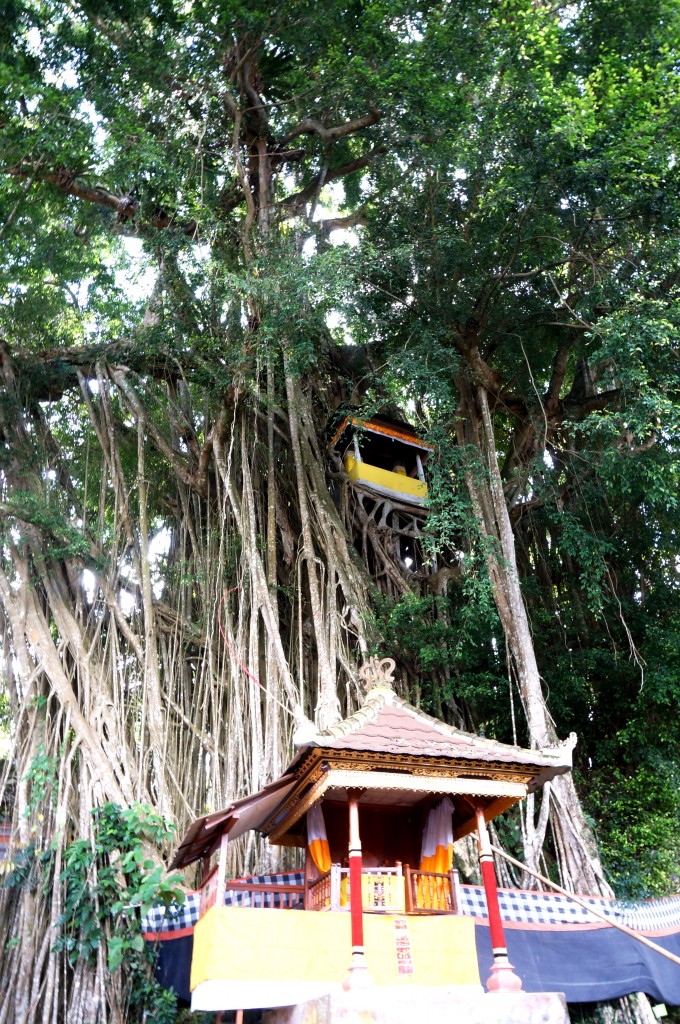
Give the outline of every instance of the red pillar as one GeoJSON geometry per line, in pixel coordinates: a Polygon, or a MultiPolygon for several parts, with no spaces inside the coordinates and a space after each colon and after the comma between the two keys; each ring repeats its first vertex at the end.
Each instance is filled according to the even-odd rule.
{"type": "Polygon", "coordinates": [[[373,982],[366,968],[363,935],[362,870],[362,852],[359,828],[359,817],[358,804],[360,791],[348,790],[349,806],[349,871],[352,959],[347,978],[343,984],[346,989],[362,987],[373,982]]]}
{"type": "Polygon", "coordinates": [[[496,878],[492,853],[483,809],[478,807],[476,813],[477,821],[480,865],[487,903],[491,941],[494,960],[490,976],[486,982],[487,991],[516,991],[522,989],[522,983],[508,959],[505,937],[500,911],[496,878]]]}

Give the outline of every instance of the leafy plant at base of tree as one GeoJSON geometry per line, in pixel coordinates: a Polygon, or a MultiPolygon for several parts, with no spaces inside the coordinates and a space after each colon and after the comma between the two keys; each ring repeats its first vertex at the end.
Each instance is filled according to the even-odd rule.
{"type": "Polygon", "coordinates": [[[172,1024],[177,1002],[172,992],[160,986],[153,976],[156,952],[143,938],[141,928],[142,916],[154,906],[162,903],[172,913],[171,907],[180,905],[184,900],[180,875],[165,877],[164,869],[145,854],[144,843],[150,843],[157,848],[167,843],[174,834],[163,819],[148,808],[138,804],[126,809],[107,803],[93,812],[93,840],[77,840],[67,845],[63,851],[60,881],[64,892],[62,911],[58,921],[60,935],[54,944],[54,952],[65,951],[72,966],[82,959],[93,961],[99,946],[105,943],[109,975],[123,972],[131,1020],[153,1021],[157,1024],[172,1024]]]}

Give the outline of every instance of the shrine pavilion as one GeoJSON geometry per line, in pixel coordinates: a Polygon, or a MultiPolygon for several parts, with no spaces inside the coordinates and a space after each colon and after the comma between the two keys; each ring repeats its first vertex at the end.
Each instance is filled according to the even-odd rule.
{"type": "Polygon", "coordinates": [[[422,440],[410,425],[404,422],[376,416],[370,419],[346,417],[337,428],[329,446],[340,454],[351,484],[356,490],[364,492],[370,497],[382,497],[407,506],[423,506],[427,498],[428,490],[424,468],[434,450],[432,445],[422,440]]]}
{"type": "Polygon", "coordinates": [[[348,718],[323,733],[300,715],[294,737],[297,752],[284,774],[261,791],[193,822],[173,858],[172,869],[203,861],[200,918],[195,928],[191,977],[192,1009],[205,1010],[282,1007],[322,996],[334,986],[437,986],[442,990],[461,985],[481,994],[472,920],[459,915],[457,872],[453,869],[453,841],[476,832],[488,909],[494,964],[486,989],[512,991],[522,987],[507,958],[487,823],[551,779],[570,770],[572,743],[544,750],[529,750],[463,732],[427,715],[398,697],[391,684],[394,661],[374,658],[361,670],[368,687],[363,705],[348,718]],[[253,828],[271,843],[304,850],[305,869],[302,884],[226,879],[227,844],[253,828]]]}

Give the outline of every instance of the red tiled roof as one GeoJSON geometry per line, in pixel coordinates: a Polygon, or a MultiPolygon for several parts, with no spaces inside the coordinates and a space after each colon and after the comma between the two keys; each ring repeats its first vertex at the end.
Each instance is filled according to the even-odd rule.
{"type": "Polygon", "coordinates": [[[321,747],[325,749],[362,751],[478,761],[523,764],[540,768],[560,766],[569,767],[570,756],[565,757],[566,750],[563,746],[547,751],[531,750],[480,737],[458,730],[427,715],[402,700],[388,687],[379,686],[370,691],[363,706],[353,715],[324,733],[317,733],[310,742],[301,741],[300,747],[321,747]]]}

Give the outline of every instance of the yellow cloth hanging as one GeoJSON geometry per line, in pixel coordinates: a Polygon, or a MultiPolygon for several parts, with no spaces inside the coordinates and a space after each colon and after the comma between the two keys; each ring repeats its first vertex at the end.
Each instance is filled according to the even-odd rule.
{"type": "Polygon", "coordinates": [[[332,863],[323,814],[319,803],[314,803],[306,813],[307,827],[307,839],[309,851],[316,867],[323,874],[330,870],[332,863]]]}

